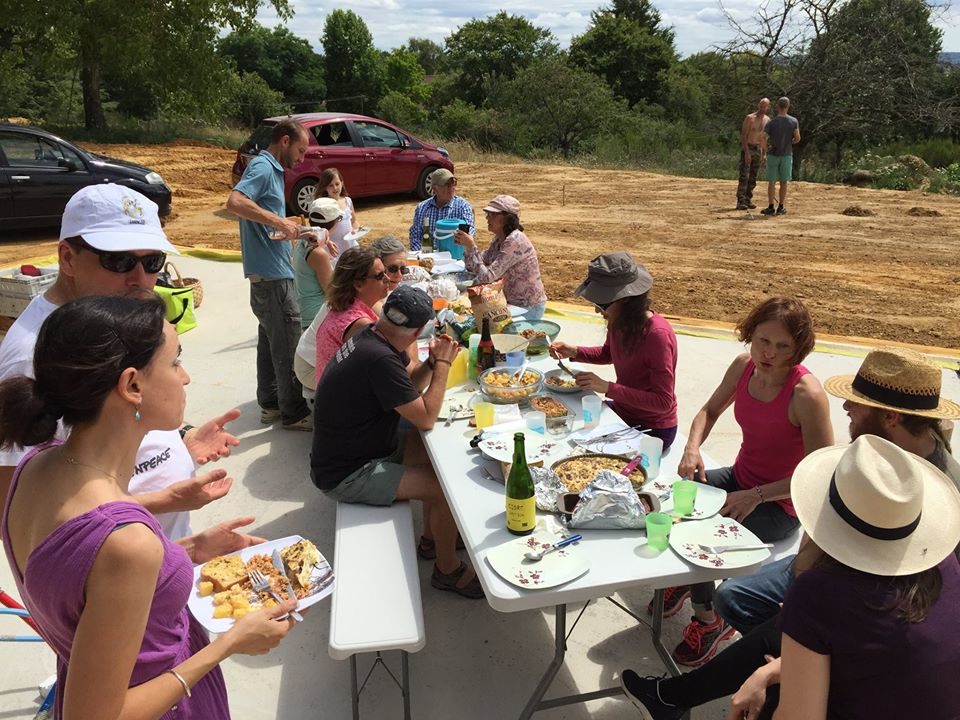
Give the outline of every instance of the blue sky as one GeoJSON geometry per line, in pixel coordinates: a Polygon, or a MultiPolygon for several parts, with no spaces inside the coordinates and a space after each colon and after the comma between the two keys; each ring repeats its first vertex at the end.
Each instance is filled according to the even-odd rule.
{"type": "MultiPolygon", "coordinates": [[[[588,25],[591,12],[607,0],[519,0],[506,8],[501,4],[485,0],[464,3],[436,0],[339,0],[335,5],[315,0],[290,0],[296,16],[287,24],[292,32],[307,39],[319,49],[324,20],[330,8],[352,9],[364,19],[378,48],[389,49],[404,43],[410,36],[427,37],[439,43],[455,29],[472,18],[493,15],[501,9],[524,16],[537,25],[549,28],[565,47],[572,37],[583,32],[588,25]]],[[[717,0],[654,0],[666,23],[675,28],[677,49],[684,56],[722,44],[731,37],[730,28],[717,0]]],[[[949,11],[935,23],[944,30],[943,50],[960,52],[960,11],[949,11]]],[[[724,0],[723,7],[741,22],[752,17],[758,4],[755,0],[724,0]]],[[[279,24],[275,12],[270,6],[259,13],[258,20],[269,27],[279,24]]]]}

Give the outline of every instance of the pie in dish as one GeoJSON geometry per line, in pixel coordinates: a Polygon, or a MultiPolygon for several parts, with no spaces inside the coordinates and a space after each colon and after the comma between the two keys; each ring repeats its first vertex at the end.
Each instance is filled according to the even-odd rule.
{"type": "MultiPolygon", "coordinates": [[[[625,468],[629,461],[625,458],[612,455],[583,455],[575,456],[555,462],[552,468],[569,491],[577,493],[581,492],[593,481],[600,470],[610,470],[618,473],[625,468]]],[[[634,486],[638,488],[644,484],[646,476],[642,468],[638,466],[631,474],[629,478],[634,486]]]]}
{"type": "Polygon", "coordinates": [[[544,396],[535,396],[530,399],[530,405],[536,410],[543,412],[549,418],[562,417],[568,414],[568,409],[563,403],[553,398],[544,396]]]}

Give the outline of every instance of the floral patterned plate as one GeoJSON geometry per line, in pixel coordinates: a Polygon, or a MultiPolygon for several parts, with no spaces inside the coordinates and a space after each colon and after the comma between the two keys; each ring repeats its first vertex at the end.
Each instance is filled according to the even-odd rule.
{"type": "Polygon", "coordinates": [[[762,542],[757,536],[739,523],[731,519],[717,516],[703,520],[676,524],[672,527],[669,539],[670,547],[683,559],[695,565],[710,568],[739,568],[751,566],[761,562],[770,556],[769,549],[734,551],[718,554],[705,553],[698,545],[702,544],[712,546],[758,544],[762,542]]]}
{"type": "Polygon", "coordinates": [[[471,383],[453,392],[448,391],[445,395],[438,416],[439,419],[446,420],[452,411],[455,419],[462,419],[473,417],[474,413],[472,403],[477,400],[479,387],[476,383],[471,383]]]}
{"type": "MultiPolygon", "coordinates": [[[[693,511],[690,515],[676,516],[685,521],[690,520],[700,520],[717,515],[725,503],[727,495],[725,490],[701,483],[698,488],[693,511]]],[[[662,512],[674,514],[674,503],[672,495],[672,484],[681,478],[676,475],[669,477],[661,476],[645,484],[641,489],[654,494],[660,499],[662,512]]]]}
{"type": "MultiPolygon", "coordinates": [[[[524,430],[526,458],[528,463],[532,463],[544,460],[558,451],[565,452],[569,451],[569,446],[544,438],[544,436],[530,430],[524,430]]],[[[513,433],[504,433],[482,439],[478,446],[485,456],[500,462],[512,463],[513,459],[514,444],[513,433]]]]}
{"type": "Polygon", "coordinates": [[[535,590],[553,587],[570,581],[584,574],[590,568],[584,553],[577,547],[578,543],[563,548],[543,557],[539,562],[534,563],[525,559],[524,554],[529,551],[535,551],[546,548],[562,539],[560,535],[539,530],[528,536],[511,540],[491,550],[486,557],[487,562],[506,581],[521,588],[535,590]]]}

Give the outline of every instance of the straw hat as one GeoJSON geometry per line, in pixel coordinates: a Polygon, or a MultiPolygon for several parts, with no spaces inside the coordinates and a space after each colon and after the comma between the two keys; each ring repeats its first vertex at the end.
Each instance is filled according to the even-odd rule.
{"type": "Polygon", "coordinates": [[[824,389],[834,396],[860,404],[907,414],[939,419],[960,419],[960,405],[940,396],[941,384],[941,369],[923,354],[911,350],[890,348],[872,350],[865,358],[856,376],[833,376],[824,382],[824,389]]]}
{"type": "Polygon", "coordinates": [[[885,576],[898,576],[917,573],[935,566],[954,551],[960,541],[960,493],[950,479],[929,462],[877,436],[863,435],[850,444],[825,448],[813,452],[800,462],[792,476],[791,499],[804,530],[823,551],[845,565],[869,573],[885,576]]]}

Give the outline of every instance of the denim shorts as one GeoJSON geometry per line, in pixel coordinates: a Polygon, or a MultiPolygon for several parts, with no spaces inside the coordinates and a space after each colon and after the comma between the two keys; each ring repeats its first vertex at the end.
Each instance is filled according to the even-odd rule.
{"type": "Polygon", "coordinates": [[[405,433],[401,433],[397,449],[387,457],[370,461],[346,477],[336,487],[324,492],[327,496],[340,502],[355,503],[379,506],[390,506],[395,501],[399,484],[405,470],[403,463],[405,439],[405,433]]]}

